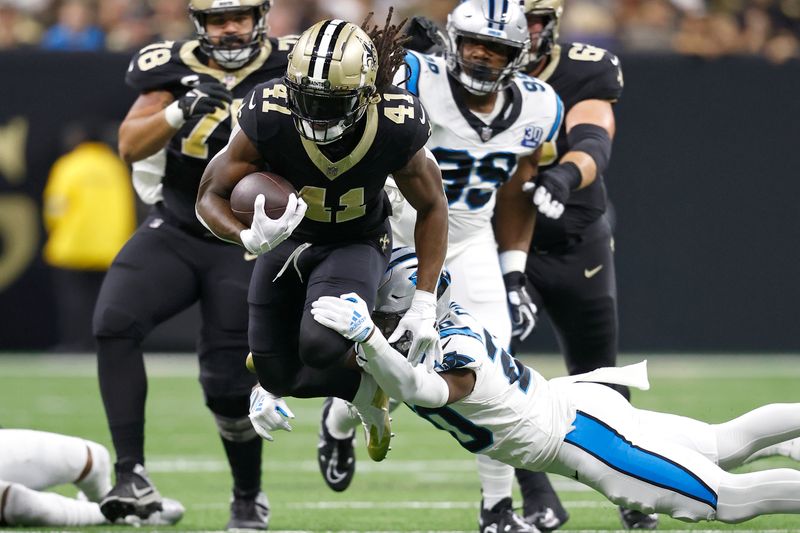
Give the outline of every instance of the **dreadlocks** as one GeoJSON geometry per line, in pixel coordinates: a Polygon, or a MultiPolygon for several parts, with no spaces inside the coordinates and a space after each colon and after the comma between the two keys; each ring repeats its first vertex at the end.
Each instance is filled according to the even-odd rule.
{"type": "Polygon", "coordinates": [[[392,83],[395,74],[405,60],[405,50],[403,46],[409,39],[402,31],[408,19],[405,19],[397,25],[391,24],[394,10],[391,6],[384,27],[380,30],[377,25],[372,24],[373,12],[369,14],[361,25],[362,29],[368,34],[376,48],[378,59],[378,69],[376,79],[377,91],[382,92],[392,83]]]}

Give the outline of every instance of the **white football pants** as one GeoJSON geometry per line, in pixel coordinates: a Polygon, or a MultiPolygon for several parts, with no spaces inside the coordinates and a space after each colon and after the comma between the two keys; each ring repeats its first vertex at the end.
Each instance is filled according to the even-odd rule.
{"type": "Polygon", "coordinates": [[[800,404],[775,404],[764,406],[723,424],[708,424],[685,417],[636,409],[619,394],[606,386],[590,383],[574,383],[565,387],[577,411],[573,430],[567,434],[556,459],[548,470],[577,480],[599,491],[616,504],[637,509],[647,513],[658,512],[686,521],[715,520],[732,523],[740,522],[762,514],[783,513],[800,513],[800,470],[778,469],[731,475],[717,464],[730,468],[741,464],[756,450],[800,436],[800,404]]]}

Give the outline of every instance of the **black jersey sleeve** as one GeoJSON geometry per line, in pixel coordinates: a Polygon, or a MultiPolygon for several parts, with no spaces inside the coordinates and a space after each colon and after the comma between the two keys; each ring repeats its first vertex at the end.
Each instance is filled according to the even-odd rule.
{"type": "Polygon", "coordinates": [[[286,90],[284,85],[278,81],[273,80],[255,86],[244,98],[238,112],[237,121],[242,130],[261,153],[274,137],[279,133],[278,115],[290,115],[289,109],[286,105],[286,90]]]}
{"type": "Polygon", "coordinates": [[[167,41],[161,41],[146,46],[133,56],[126,75],[126,83],[133,88],[141,92],[157,90],[166,90],[173,91],[181,89],[181,79],[190,72],[180,59],[180,50],[183,42],[167,41]]]}
{"type": "Polygon", "coordinates": [[[425,146],[431,134],[431,125],[426,111],[418,98],[403,89],[394,86],[386,90],[379,105],[380,120],[385,124],[386,135],[392,140],[394,159],[392,166],[393,172],[405,166],[416,153],[425,146]]]}
{"type": "Polygon", "coordinates": [[[577,101],[592,99],[599,99],[615,102],[621,97],[623,86],[623,78],[620,60],[613,54],[604,49],[580,43],[572,43],[566,46],[566,58],[570,63],[573,70],[580,73],[581,82],[575,85],[579,87],[577,101]]]}

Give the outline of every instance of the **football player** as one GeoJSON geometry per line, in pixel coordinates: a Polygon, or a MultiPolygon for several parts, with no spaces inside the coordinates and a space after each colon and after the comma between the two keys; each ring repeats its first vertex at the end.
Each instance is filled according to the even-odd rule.
{"type": "MultiPolygon", "coordinates": [[[[554,141],[561,124],[562,110],[560,99],[549,85],[519,73],[527,60],[530,41],[525,17],[519,3],[469,0],[456,7],[448,18],[446,52],[443,57],[410,52],[396,80],[422,101],[433,132],[428,145],[440,165],[449,207],[449,239],[446,262],[453,279],[452,289],[458,300],[464,302],[499,340],[502,346],[508,348],[512,331],[503,272],[517,264],[505,265],[507,255],[524,266],[535,214],[528,195],[522,192],[522,185],[535,175],[543,143],[554,141]],[[491,225],[495,216],[496,232],[491,225]]],[[[334,400],[324,405],[318,460],[325,480],[333,490],[344,490],[352,477],[352,432],[357,419],[348,415],[347,407],[334,400]]],[[[481,531],[496,529],[525,532],[531,530],[511,511],[513,472],[508,466],[479,455],[479,467],[483,496],[480,520],[481,531]]],[[[392,226],[396,245],[412,245],[415,211],[390,184],[389,192],[393,202],[392,226]]]]}
{"type": "Polygon", "coordinates": [[[800,435],[800,403],[766,405],[722,424],[710,424],[680,416],[636,409],[620,394],[598,382],[649,388],[645,363],[619,368],[602,368],[589,373],[547,381],[537,372],[511,357],[487,329],[441,290],[437,308],[440,334],[447,353],[434,374],[412,367],[406,359],[404,343],[388,343],[381,330],[390,332],[408,308],[416,262],[412,249],[396,249],[380,287],[372,319],[356,322],[355,317],[369,316],[370,309],[356,293],[322,297],[311,304],[314,319],[349,339],[357,339],[356,360],[388,394],[407,403],[419,416],[451,434],[467,451],[485,454],[515,467],[563,475],[577,480],[602,493],[613,502],[649,513],[663,513],[684,521],[716,520],[735,524],[763,514],[800,513],[800,471],[782,468],[733,475],[726,470],[739,466],[757,450],[800,435]]]}
{"type": "MultiPolygon", "coordinates": [[[[0,429],[0,526],[39,526],[72,527],[103,525],[109,523],[101,512],[98,503],[111,487],[111,465],[108,450],[98,443],[74,437],[40,431],[17,429],[0,429]],[[73,484],[80,489],[79,498],[71,498],[43,490],[62,484],[73,484]]],[[[154,512],[144,521],[134,515],[124,517],[121,521],[133,525],[173,525],[183,517],[184,508],[179,502],[165,498],[162,502],[163,510],[154,512]]]]}
{"type": "MultiPolygon", "coordinates": [[[[525,0],[524,4],[532,45],[528,73],[550,83],[564,101],[565,117],[558,139],[545,145],[538,176],[529,186],[538,209],[535,231],[526,263],[521,256],[514,270],[504,273],[509,294],[522,294],[521,306],[530,310],[516,315],[536,317],[537,308],[546,310],[556,331],[569,374],[575,374],[615,365],[618,347],[617,294],[610,209],[604,179],[609,162],[616,125],[612,106],[622,94],[623,80],[619,58],[607,51],[587,44],[557,42],[559,25],[563,11],[563,0],[525,0]]],[[[550,516],[552,526],[568,517],[543,474],[519,470],[517,474],[523,494],[525,516],[543,521],[551,508],[555,514],[550,516]]],[[[658,516],[620,508],[620,517],[626,529],[655,529],[658,516]]],[[[534,321],[519,325],[519,340],[530,334],[534,321]]],[[[621,386],[620,391],[630,398],[628,390],[621,386]]]]}
{"type": "Polygon", "coordinates": [[[241,244],[258,257],[249,290],[250,315],[249,342],[260,385],[276,396],[316,397],[335,396],[354,403],[371,428],[366,446],[373,460],[383,460],[389,445],[387,397],[378,390],[370,376],[342,366],[354,344],[315,322],[310,314],[310,303],[322,296],[356,291],[371,303],[391,253],[390,207],[383,186],[390,172],[416,212],[415,235],[421,257],[412,309],[393,334],[393,338],[409,335],[413,340],[410,356],[413,363],[423,362],[430,369],[440,357],[439,337],[435,327],[435,290],[447,243],[447,203],[441,186],[441,175],[433,157],[424,149],[431,128],[425,111],[416,96],[392,85],[392,78],[405,53],[397,41],[399,29],[388,21],[384,29],[372,28],[369,34],[354,24],[339,20],[324,20],[304,32],[293,49],[284,78],[257,86],[247,97],[239,115],[239,124],[226,148],[211,161],[203,177],[197,201],[197,215],[219,238],[241,244]],[[256,196],[252,226],[247,228],[233,215],[228,198],[241,177],[265,167],[283,176],[299,191],[299,199],[292,194],[283,215],[275,221],[264,214],[264,195],[256,196]]]}
{"type": "Polygon", "coordinates": [[[101,391],[117,457],[115,486],[100,504],[109,521],[132,514],[144,517],[160,507],[160,495],[144,473],[144,411],[147,386],[141,343],[153,328],[199,300],[202,322],[198,343],[200,378],[206,404],[213,414],[234,479],[229,528],[267,529],[269,505],[261,489],[261,441],[248,421],[249,393],[256,381],[240,362],[248,350],[246,293],[253,265],[239,247],[220,242],[197,221],[194,207],[200,177],[209,159],[225,145],[231,133],[240,101],[254,86],[284,73],[289,49],[297,37],[267,38],[266,18],[270,0],[190,0],[189,13],[198,33],[195,40],[157,42],[143,48],[132,60],[125,81],[141,93],[120,126],[119,149],[123,159],[133,164],[137,190],[155,204],[146,220],[120,252],[106,276],[94,313],[94,330],[98,345],[98,370],[101,391]]]}

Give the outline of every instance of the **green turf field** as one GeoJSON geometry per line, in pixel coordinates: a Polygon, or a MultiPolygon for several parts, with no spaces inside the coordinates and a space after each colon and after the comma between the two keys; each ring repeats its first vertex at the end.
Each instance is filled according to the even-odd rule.
{"type": "MultiPolygon", "coordinates": [[[[329,491],[318,472],[315,457],[321,400],[288,401],[296,416],[293,433],[278,432],[274,443],[265,443],[264,487],[272,504],[271,530],[344,531],[475,531],[479,493],[473,458],[445,433],[437,430],[402,407],[395,413],[393,429],[397,434],[388,458],[382,463],[370,463],[365,450],[359,448],[357,474],[349,490],[342,494],[329,491]]],[[[204,408],[193,357],[148,357],[149,389],[146,448],[149,472],[162,494],[179,500],[188,508],[184,520],[174,530],[220,530],[227,522],[230,479],[212,418],[204,408]]],[[[651,391],[634,393],[636,406],[679,413],[710,421],[722,421],[764,403],[798,401],[800,359],[789,357],[677,357],[658,356],[650,358],[651,391]]],[[[95,375],[95,363],[92,357],[61,356],[0,356],[0,425],[68,433],[110,445],[95,375]]],[[[616,530],[619,526],[614,507],[596,494],[575,483],[557,478],[553,479],[572,516],[563,531],[616,530]]],[[[800,517],[786,516],[760,518],[734,527],[704,524],[688,525],[664,517],[661,530],[800,531],[800,517]]],[[[562,374],[563,368],[558,358],[525,359],[549,377],[562,374]]],[[[770,459],[754,463],[751,467],[797,466],[787,459],[770,459]]],[[[76,491],[68,486],[58,491],[71,496],[76,491]]],[[[640,359],[627,357],[623,362],[634,362],[640,359]]]]}

